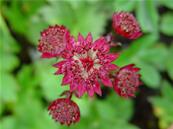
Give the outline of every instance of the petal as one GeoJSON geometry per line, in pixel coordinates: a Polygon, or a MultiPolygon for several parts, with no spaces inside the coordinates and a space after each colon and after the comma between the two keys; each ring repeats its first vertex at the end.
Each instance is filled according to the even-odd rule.
{"type": "Polygon", "coordinates": [[[66,46],[67,50],[72,50],[75,44],[75,40],[74,36],[70,36],[70,38],[68,44],[66,46]]]}
{"type": "Polygon", "coordinates": [[[75,40],[73,36],[70,36],[68,43],[67,41],[66,49],[68,50],[72,50],[73,49],[73,45],[75,41],[75,40]]]}
{"type": "Polygon", "coordinates": [[[104,44],[102,48],[102,52],[107,53],[108,53],[110,49],[110,45],[108,44],[104,44]]]}
{"type": "Polygon", "coordinates": [[[103,37],[102,37],[98,39],[94,42],[92,47],[95,49],[99,49],[103,47],[103,46],[106,42],[105,38],[103,37]]]}
{"type": "Polygon", "coordinates": [[[85,42],[83,41],[85,41],[83,36],[79,33],[78,36],[78,40],[81,44],[85,42]]]}
{"type": "Polygon", "coordinates": [[[90,85],[88,85],[87,88],[87,92],[90,97],[92,97],[94,94],[94,88],[90,85]]]}
{"type": "Polygon", "coordinates": [[[129,39],[136,39],[142,35],[143,34],[139,31],[140,32],[137,32],[130,36],[129,39]]]}
{"type": "Polygon", "coordinates": [[[71,84],[70,85],[70,90],[71,92],[77,89],[78,85],[73,83],[71,84]]]}
{"type": "Polygon", "coordinates": [[[66,85],[70,83],[72,79],[70,74],[67,73],[63,78],[62,83],[62,85],[66,85]]]}
{"type": "Polygon", "coordinates": [[[134,64],[130,64],[125,66],[124,66],[120,69],[126,69],[131,70],[135,69],[133,67],[136,65],[134,64]]]}
{"type": "Polygon", "coordinates": [[[106,64],[104,68],[109,71],[112,70],[114,70],[118,68],[118,66],[114,64],[106,64]]]}
{"type": "Polygon", "coordinates": [[[106,86],[110,87],[114,86],[112,84],[112,81],[107,77],[103,77],[105,78],[101,78],[102,83],[106,86]]]}
{"type": "Polygon", "coordinates": [[[134,73],[135,72],[139,72],[140,68],[133,68],[134,73]]]}
{"type": "Polygon", "coordinates": [[[63,40],[66,45],[70,42],[70,33],[67,29],[64,35],[63,40]]]}
{"type": "Polygon", "coordinates": [[[85,40],[87,41],[85,42],[92,43],[93,39],[91,33],[88,33],[88,34],[85,40]]]}
{"type": "Polygon", "coordinates": [[[53,64],[53,67],[59,68],[63,66],[66,62],[65,60],[63,61],[61,61],[55,64],[53,64]]]}
{"type": "Polygon", "coordinates": [[[54,74],[56,75],[63,74],[62,69],[59,68],[54,74]]]}
{"type": "Polygon", "coordinates": [[[42,53],[41,58],[52,58],[56,56],[57,55],[55,55],[48,53],[42,53]]]}
{"type": "Polygon", "coordinates": [[[110,63],[111,62],[118,58],[119,56],[119,54],[115,53],[110,53],[112,54],[108,54],[106,57],[107,61],[108,59],[110,63]]]}
{"type": "Polygon", "coordinates": [[[101,97],[102,93],[100,86],[100,83],[99,85],[98,81],[95,81],[94,87],[94,91],[99,95],[100,95],[101,97]]]}
{"type": "Polygon", "coordinates": [[[80,85],[79,87],[78,85],[78,96],[81,97],[83,95],[86,90],[86,89],[84,85],[80,85]]]}

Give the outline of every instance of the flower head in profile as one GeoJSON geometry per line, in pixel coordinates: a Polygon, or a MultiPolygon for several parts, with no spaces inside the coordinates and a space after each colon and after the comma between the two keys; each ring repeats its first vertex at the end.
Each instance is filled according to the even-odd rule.
{"type": "Polygon", "coordinates": [[[41,35],[38,46],[38,50],[42,53],[42,57],[44,58],[48,58],[60,56],[65,49],[68,41],[70,37],[70,34],[66,27],[57,25],[53,26],[51,26],[46,29],[42,32],[41,31],[41,35]]]}
{"type": "Polygon", "coordinates": [[[126,12],[116,12],[118,13],[114,13],[112,18],[113,22],[112,24],[113,26],[114,31],[119,34],[127,38],[131,39],[135,39],[141,36],[142,35],[140,26],[139,25],[137,21],[134,16],[130,13],[126,12]]]}
{"type": "Polygon", "coordinates": [[[121,68],[120,69],[115,76],[114,83],[113,85],[114,89],[118,94],[119,95],[123,97],[134,97],[135,95],[135,93],[137,89],[140,84],[140,79],[139,81],[140,76],[141,75],[137,72],[141,69],[134,67],[134,64],[130,64],[130,65],[125,66],[121,68]]]}
{"type": "Polygon", "coordinates": [[[68,126],[79,121],[80,119],[80,111],[78,105],[70,99],[68,98],[59,98],[61,99],[57,99],[51,103],[49,107],[48,106],[49,113],[55,121],[60,122],[62,124],[68,125],[68,126]]]}
{"type": "Polygon", "coordinates": [[[66,48],[67,52],[64,56],[65,59],[58,63],[54,65],[54,66],[58,68],[58,72],[57,70],[56,74],[64,74],[63,82],[62,83],[63,85],[70,84],[70,90],[73,91],[77,91],[79,97],[83,95],[86,91],[90,96],[93,96],[95,92],[96,93],[100,95],[101,95],[100,82],[101,82],[106,86],[112,87],[112,83],[109,77],[109,73],[117,68],[118,67],[110,62],[114,61],[118,56],[118,54],[113,54],[109,53],[110,46],[109,45],[106,41],[104,37],[102,37],[93,42],[93,40],[91,34],[89,33],[85,39],[80,33],[78,36],[77,42],[74,38],[70,39],[70,45],[66,48]]]}

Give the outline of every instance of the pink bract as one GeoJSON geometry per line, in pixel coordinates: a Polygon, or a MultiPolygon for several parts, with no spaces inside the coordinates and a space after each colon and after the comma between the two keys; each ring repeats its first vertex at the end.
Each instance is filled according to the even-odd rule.
{"type": "Polygon", "coordinates": [[[112,18],[113,22],[113,28],[115,32],[127,38],[131,39],[135,39],[141,36],[142,35],[140,26],[139,25],[135,17],[131,14],[127,12],[117,12],[119,13],[114,13],[112,18]]]}
{"type": "Polygon", "coordinates": [[[137,72],[141,69],[134,67],[134,64],[130,64],[130,65],[125,66],[121,68],[120,69],[116,74],[115,76],[114,83],[113,85],[114,89],[118,94],[119,95],[126,98],[130,97],[134,97],[138,87],[140,84],[140,79],[139,81],[140,76],[141,75],[137,72]]]}
{"type": "Polygon", "coordinates": [[[41,36],[39,42],[38,49],[42,54],[42,58],[48,58],[60,56],[65,49],[67,45],[67,43],[70,37],[70,34],[67,28],[63,26],[55,25],[56,26],[51,26],[46,29],[42,32],[41,31],[41,36]]]}
{"type": "Polygon", "coordinates": [[[48,106],[49,113],[55,121],[60,122],[62,124],[68,125],[68,126],[79,121],[80,119],[80,112],[79,108],[77,104],[71,100],[67,98],[60,98],[62,99],[57,99],[51,103],[49,107],[48,106]]]}
{"type": "Polygon", "coordinates": [[[106,86],[112,87],[112,83],[109,77],[109,73],[117,68],[118,67],[110,62],[114,61],[118,56],[118,54],[113,54],[109,53],[110,46],[109,45],[106,41],[104,37],[102,37],[93,42],[93,40],[91,34],[89,33],[85,39],[80,33],[78,36],[77,42],[72,36],[69,44],[66,50],[67,52],[63,55],[65,59],[58,63],[54,65],[54,66],[58,68],[58,72],[57,70],[56,74],[64,74],[63,82],[62,83],[63,85],[70,84],[70,91],[77,91],[79,97],[80,97],[86,92],[91,96],[93,96],[95,92],[96,93],[100,95],[102,94],[100,86],[100,82],[101,82],[106,86]]]}

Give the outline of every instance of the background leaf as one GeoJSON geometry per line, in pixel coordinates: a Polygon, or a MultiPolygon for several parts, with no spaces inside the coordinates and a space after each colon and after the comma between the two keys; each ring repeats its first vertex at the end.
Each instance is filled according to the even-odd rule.
{"type": "Polygon", "coordinates": [[[158,17],[159,19],[158,14],[156,6],[157,7],[156,1],[150,0],[141,0],[143,1],[139,1],[138,0],[137,5],[138,3],[136,11],[137,17],[138,20],[140,24],[143,31],[146,32],[155,32],[153,33],[157,32],[158,26],[158,17]]]}
{"type": "Polygon", "coordinates": [[[161,27],[160,25],[161,32],[162,32],[167,35],[172,36],[173,36],[173,30],[170,28],[173,28],[173,24],[172,26],[173,20],[173,13],[167,13],[163,15],[161,21],[161,27]]]}

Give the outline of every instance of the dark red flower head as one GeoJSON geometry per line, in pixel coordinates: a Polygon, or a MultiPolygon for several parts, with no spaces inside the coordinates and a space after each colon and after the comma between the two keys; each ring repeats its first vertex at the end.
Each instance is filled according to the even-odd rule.
{"type": "Polygon", "coordinates": [[[78,105],[74,102],[68,98],[60,98],[62,99],[57,99],[51,103],[49,107],[48,106],[49,113],[55,121],[60,122],[62,124],[68,125],[68,126],[79,121],[80,119],[80,111],[78,105]]]}
{"type": "Polygon", "coordinates": [[[138,72],[140,70],[139,68],[135,68],[133,63],[129,65],[125,66],[121,68],[120,69],[117,73],[115,77],[113,86],[115,91],[121,96],[124,97],[134,97],[135,95],[135,93],[137,89],[140,84],[140,79],[139,81],[140,75],[138,72]]]}
{"type": "Polygon", "coordinates": [[[106,42],[105,38],[102,37],[93,42],[90,32],[86,38],[79,34],[78,39],[77,41],[73,40],[71,40],[71,45],[68,46],[68,52],[65,59],[58,63],[54,65],[54,66],[58,68],[58,72],[57,70],[56,74],[64,74],[63,83],[62,82],[63,85],[70,84],[70,91],[77,91],[79,97],[83,95],[86,91],[90,96],[93,96],[95,92],[96,93],[100,95],[101,95],[100,82],[101,82],[106,86],[112,87],[112,83],[109,77],[109,73],[117,68],[117,66],[111,63],[118,57],[118,54],[115,54],[109,53],[110,45],[106,42]]]}
{"type": "Polygon", "coordinates": [[[114,31],[123,36],[130,39],[135,39],[142,35],[140,26],[139,25],[137,21],[133,15],[127,12],[117,12],[119,13],[114,13],[112,18],[113,20],[113,27],[114,31]]]}
{"type": "Polygon", "coordinates": [[[53,26],[51,26],[43,31],[42,33],[41,31],[41,37],[39,41],[38,48],[39,51],[42,52],[42,57],[45,58],[49,58],[54,57],[62,55],[60,54],[65,50],[69,37],[70,39],[70,34],[66,27],[57,25],[53,26]]]}

